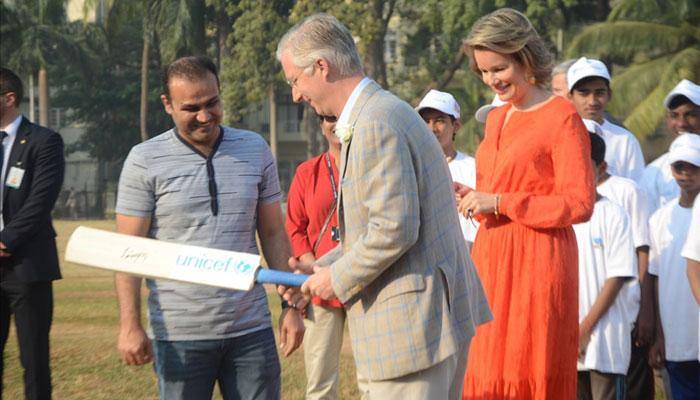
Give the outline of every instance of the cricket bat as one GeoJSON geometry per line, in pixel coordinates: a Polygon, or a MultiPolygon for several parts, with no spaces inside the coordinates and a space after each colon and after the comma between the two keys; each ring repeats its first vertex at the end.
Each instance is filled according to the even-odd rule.
{"type": "Polygon", "coordinates": [[[238,290],[250,290],[256,282],[300,287],[309,276],[263,268],[259,265],[260,255],[179,244],[112,232],[80,226],[72,234],[67,245],[65,257],[66,261],[88,266],[150,278],[166,279],[238,290]]]}

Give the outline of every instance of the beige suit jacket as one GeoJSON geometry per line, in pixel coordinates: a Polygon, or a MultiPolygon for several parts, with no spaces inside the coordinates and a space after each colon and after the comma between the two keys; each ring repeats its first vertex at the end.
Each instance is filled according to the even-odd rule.
{"type": "Polygon", "coordinates": [[[422,119],[408,104],[371,82],[362,91],[352,110],[350,119],[352,138],[341,147],[341,190],[338,210],[341,242],[337,252],[329,254],[326,260],[336,260],[330,265],[334,292],[347,307],[350,333],[356,365],[362,375],[372,380],[387,380],[413,373],[433,366],[456,352],[460,344],[471,338],[477,325],[490,320],[491,316],[482,286],[467,251],[466,243],[461,233],[450,174],[439,144],[422,119]]]}

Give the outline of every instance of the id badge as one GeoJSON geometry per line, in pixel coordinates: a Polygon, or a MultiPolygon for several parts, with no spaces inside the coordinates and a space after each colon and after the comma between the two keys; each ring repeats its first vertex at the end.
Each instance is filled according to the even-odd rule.
{"type": "Polygon", "coordinates": [[[11,167],[7,174],[5,185],[15,189],[19,189],[21,185],[25,171],[26,170],[16,167],[11,167]]]}
{"type": "Polygon", "coordinates": [[[338,227],[331,227],[331,236],[332,240],[337,242],[340,241],[340,231],[338,227]]]}

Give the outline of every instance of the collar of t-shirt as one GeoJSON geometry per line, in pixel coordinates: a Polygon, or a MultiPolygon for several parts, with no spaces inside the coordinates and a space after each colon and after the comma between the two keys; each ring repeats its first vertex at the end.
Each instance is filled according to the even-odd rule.
{"type": "Polygon", "coordinates": [[[631,135],[633,135],[628,129],[623,126],[618,125],[611,122],[606,119],[604,119],[602,124],[600,124],[603,134],[607,136],[612,135],[628,133],[631,135]]]}
{"type": "Polygon", "coordinates": [[[4,127],[0,128],[0,131],[3,131],[7,133],[7,135],[2,142],[3,146],[4,153],[2,169],[2,182],[4,182],[7,167],[12,146],[17,135],[18,130],[22,120],[22,115],[20,115],[8,125],[4,127]]]}
{"type": "Polygon", "coordinates": [[[463,153],[459,151],[455,150],[455,156],[453,160],[454,161],[460,161],[466,158],[466,155],[463,153]]]}
{"type": "Polygon", "coordinates": [[[600,124],[603,135],[605,136],[609,135],[609,132],[610,130],[614,125],[606,119],[603,119],[603,123],[601,124],[600,124]]]}
{"type": "Polygon", "coordinates": [[[206,160],[212,159],[218,150],[219,146],[223,139],[224,133],[224,128],[219,124],[219,135],[216,140],[209,155],[207,155],[202,152],[193,145],[183,138],[176,127],[173,128],[174,135],[181,143],[187,147],[193,152],[197,154],[206,160]]]}
{"type": "Polygon", "coordinates": [[[353,108],[362,91],[371,81],[371,79],[365,76],[357,85],[352,92],[345,105],[337,121],[336,126],[339,128],[348,126],[350,122],[349,119],[353,108]]]}

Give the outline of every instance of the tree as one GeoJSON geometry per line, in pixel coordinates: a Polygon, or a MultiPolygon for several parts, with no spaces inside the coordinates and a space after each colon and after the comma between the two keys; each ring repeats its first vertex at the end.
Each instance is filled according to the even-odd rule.
{"type": "Polygon", "coordinates": [[[180,57],[188,55],[206,54],[205,35],[205,16],[206,6],[204,0],[179,0],[172,2],[160,0],[144,0],[144,11],[142,23],[143,37],[143,44],[141,62],[140,129],[142,140],[146,140],[148,136],[148,101],[145,97],[148,93],[148,74],[151,57],[151,41],[158,43],[157,47],[158,57],[156,64],[159,70],[162,62],[169,63],[180,57]]]}
{"type": "Polygon", "coordinates": [[[663,120],[665,110],[662,105],[663,98],[683,78],[698,82],[700,77],[700,5],[691,0],[653,0],[639,1],[623,0],[614,7],[607,21],[588,26],[575,38],[568,50],[568,54],[573,57],[585,55],[605,60],[614,70],[612,85],[613,96],[609,110],[614,114],[624,118],[624,124],[644,142],[653,134],[663,120]]]}
{"type": "MultiPolygon", "coordinates": [[[[67,28],[86,50],[92,53],[94,76],[88,80],[81,71],[64,64],[55,65],[56,86],[55,103],[69,110],[69,121],[79,124],[85,130],[77,142],[67,147],[67,152],[85,151],[100,162],[118,161],[124,158],[132,146],[140,142],[139,129],[139,120],[136,116],[139,109],[141,86],[140,82],[141,70],[140,58],[142,33],[139,7],[130,8],[125,5],[112,10],[121,20],[119,24],[114,24],[107,28],[103,25],[95,24],[71,23],[67,28]]],[[[164,112],[149,114],[147,122],[157,132],[165,131],[172,123],[164,112]]],[[[161,108],[159,97],[160,89],[156,82],[158,74],[149,74],[152,80],[147,86],[153,88],[147,94],[149,108],[157,109],[161,108]]]]}
{"type": "Polygon", "coordinates": [[[151,13],[147,10],[144,14],[142,27],[143,29],[140,76],[141,87],[140,94],[139,117],[139,128],[141,140],[142,142],[148,140],[149,136],[147,120],[148,116],[148,95],[149,87],[148,83],[149,77],[149,63],[151,50],[152,32],[148,29],[146,27],[150,26],[151,13]]]}
{"type": "MultiPolygon", "coordinates": [[[[7,21],[9,26],[2,30],[3,35],[0,41],[2,48],[3,59],[8,61],[8,65],[20,74],[38,75],[39,103],[39,124],[49,126],[49,96],[48,69],[50,62],[64,62],[81,69],[86,76],[90,75],[90,61],[82,49],[65,31],[66,21],[65,0],[28,0],[14,3],[2,3],[3,15],[7,12],[8,16],[14,22],[7,21]]],[[[5,17],[2,24],[5,26],[5,17]]]]}
{"type": "Polygon", "coordinates": [[[146,0],[150,13],[152,26],[159,40],[159,51],[161,59],[168,63],[182,56],[207,54],[207,48],[205,38],[205,24],[206,7],[205,0],[178,0],[174,1],[154,0],[146,0]]]}
{"type": "Polygon", "coordinates": [[[222,61],[231,56],[231,47],[228,41],[233,29],[233,24],[238,15],[239,10],[238,1],[222,0],[206,0],[207,5],[206,20],[208,24],[207,29],[213,31],[216,44],[215,49],[217,69],[221,70],[223,65],[222,61]]]}
{"type": "Polygon", "coordinates": [[[233,31],[229,37],[229,43],[233,44],[233,53],[230,59],[224,61],[221,75],[227,119],[231,121],[239,120],[241,116],[266,99],[270,107],[270,144],[273,154],[277,156],[277,139],[275,105],[278,85],[283,81],[278,64],[275,59],[276,45],[288,26],[286,18],[291,9],[292,1],[259,2],[254,0],[241,0],[234,12],[238,15],[233,26],[233,31]]]}
{"type": "MultiPolygon", "coordinates": [[[[380,86],[388,88],[387,71],[385,60],[385,39],[390,21],[394,15],[398,0],[368,0],[364,7],[351,7],[356,4],[361,4],[361,2],[351,3],[349,8],[354,9],[356,17],[360,17],[358,22],[354,17],[347,20],[349,26],[359,37],[359,50],[363,57],[365,72],[368,76],[372,77],[380,86]]],[[[340,15],[348,15],[344,13],[340,15]]]]}
{"type": "MultiPolygon", "coordinates": [[[[153,32],[151,26],[153,26],[153,9],[160,7],[160,2],[145,0],[139,3],[135,2],[114,0],[86,0],[83,4],[84,21],[88,22],[92,13],[96,13],[101,11],[105,14],[95,20],[97,24],[104,27],[107,37],[111,37],[115,31],[111,28],[118,29],[126,22],[122,20],[124,13],[116,10],[123,9],[133,10],[137,9],[141,11],[142,29],[143,33],[142,42],[143,46],[141,56],[141,83],[139,117],[139,125],[141,141],[147,140],[149,136],[148,133],[147,123],[148,101],[147,97],[148,93],[149,63],[153,32]]],[[[135,17],[138,13],[129,13],[135,17]]]]}
{"type": "Polygon", "coordinates": [[[174,1],[152,0],[144,0],[137,2],[126,0],[86,0],[84,4],[84,11],[86,15],[101,8],[106,8],[107,19],[103,23],[108,28],[116,23],[120,23],[119,18],[123,13],[113,11],[119,9],[140,9],[140,14],[142,38],[140,90],[139,120],[140,124],[139,128],[142,142],[149,138],[148,117],[149,72],[152,68],[152,60],[159,71],[163,59],[167,63],[185,55],[206,54],[207,47],[205,38],[206,16],[206,5],[205,0],[178,0],[174,1]],[[158,57],[154,60],[154,49],[158,57]]]}

